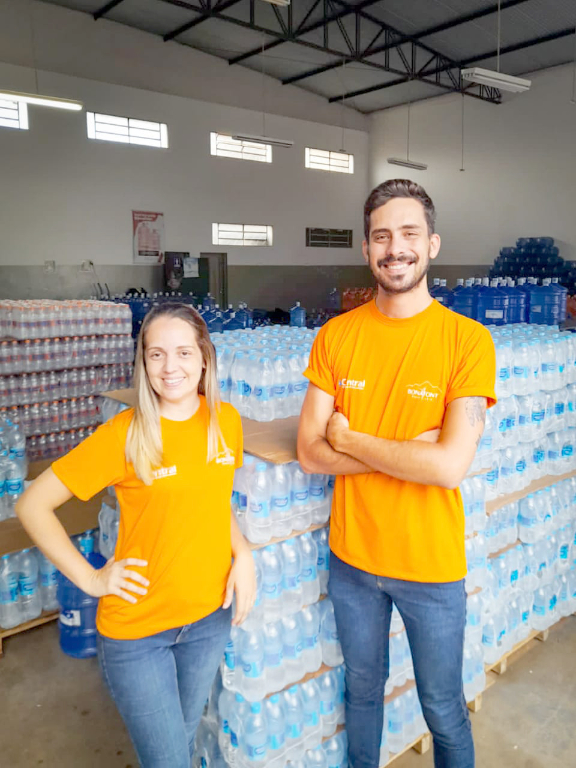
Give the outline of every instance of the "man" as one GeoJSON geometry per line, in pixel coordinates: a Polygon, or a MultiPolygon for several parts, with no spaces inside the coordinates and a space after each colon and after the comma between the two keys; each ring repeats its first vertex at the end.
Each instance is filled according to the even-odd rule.
{"type": "Polygon", "coordinates": [[[430,297],[425,277],[440,248],[440,237],[434,232],[435,206],[422,187],[408,180],[389,180],[374,189],[365,203],[363,254],[379,286],[376,300],[332,320],[319,331],[305,375],[311,380],[301,414],[298,439],[298,457],[306,472],[337,474],[331,518],[330,590],[346,666],[346,720],[351,768],[377,768],[383,716],[384,689],[388,673],[388,638],[393,601],[404,620],[413,658],[416,682],[424,716],[433,735],[435,768],[474,768],[474,748],[462,684],[462,663],[466,605],[463,507],[458,488],[471,463],[484,427],[486,407],[495,404],[495,351],[489,332],[478,323],[448,310],[430,297]]]}

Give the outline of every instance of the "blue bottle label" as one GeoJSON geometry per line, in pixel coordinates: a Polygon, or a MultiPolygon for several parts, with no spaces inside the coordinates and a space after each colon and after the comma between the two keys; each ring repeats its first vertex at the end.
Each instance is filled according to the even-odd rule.
{"type": "Polygon", "coordinates": [[[247,756],[249,760],[258,761],[262,760],[266,755],[266,744],[252,745],[248,744],[244,739],[244,749],[247,756]]]}
{"type": "Polygon", "coordinates": [[[313,486],[311,485],[309,490],[310,496],[317,500],[325,498],[325,490],[324,486],[313,486]]]}
{"type": "Polygon", "coordinates": [[[273,393],[273,397],[277,399],[282,398],[287,396],[288,392],[286,386],[282,384],[282,385],[279,384],[274,386],[272,389],[273,393]]]}
{"type": "Polygon", "coordinates": [[[301,489],[301,490],[293,492],[293,501],[294,505],[299,506],[305,505],[308,501],[309,492],[308,489],[301,489]]]}
{"type": "Polygon", "coordinates": [[[233,644],[231,648],[227,647],[224,654],[224,658],[226,667],[230,670],[235,670],[235,652],[233,644]]]}
{"type": "Polygon", "coordinates": [[[301,577],[301,581],[307,582],[314,581],[317,577],[317,569],[316,565],[308,567],[302,569],[301,577]]]}
{"type": "Polygon", "coordinates": [[[300,574],[293,576],[284,575],[283,579],[284,589],[287,590],[294,590],[298,588],[300,584],[300,574]]]}
{"type": "Polygon", "coordinates": [[[32,596],[36,593],[37,589],[37,581],[34,577],[30,576],[23,576],[21,575],[18,582],[19,591],[22,596],[32,596]]]}
{"type": "Polygon", "coordinates": [[[316,727],[319,723],[319,715],[318,711],[314,710],[315,711],[307,712],[305,711],[304,715],[305,727],[316,727]]]}
{"type": "Polygon", "coordinates": [[[232,747],[237,748],[239,746],[237,734],[232,730],[230,728],[230,742],[232,747]]]}
{"type": "Polygon", "coordinates": [[[222,725],[222,730],[224,734],[230,734],[230,730],[228,720],[224,719],[223,718],[222,725]]]}
{"type": "Polygon", "coordinates": [[[560,559],[563,560],[567,560],[568,558],[569,548],[569,544],[565,544],[560,547],[560,559]]]}
{"type": "Polygon", "coordinates": [[[304,392],[307,388],[308,381],[301,381],[299,382],[294,384],[294,391],[298,394],[300,394],[304,392]]]}
{"type": "Polygon", "coordinates": [[[10,575],[7,580],[8,581],[3,590],[0,591],[0,603],[5,605],[15,603],[18,599],[18,580],[15,575],[10,575]]]}
{"type": "Polygon", "coordinates": [[[256,398],[259,402],[268,402],[271,398],[271,388],[264,386],[255,386],[254,389],[254,394],[256,398]]]}
{"type": "Polygon", "coordinates": [[[282,665],[283,657],[282,652],[277,652],[273,653],[265,653],[265,666],[269,668],[276,668],[282,665]]]}
{"type": "Polygon", "coordinates": [[[318,570],[328,570],[328,560],[324,556],[319,553],[317,562],[317,566],[318,570]]]}
{"type": "Polygon", "coordinates": [[[517,569],[511,571],[510,579],[511,581],[512,586],[513,585],[517,582],[519,577],[519,573],[517,569]]]}
{"type": "Polygon", "coordinates": [[[250,505],[250,511],[253,516],[257,518],[264,518],[269,517],[270,513],[270,509],[269,502],[265,500],[261,501],[251,500],[250,505]]]}
{"type": "Polygon", "coordinates": [[[242,393],[244,397],[248,397],[251,395],[252,391],[250,384],[245,381],[243,383],[243,391],[242,393]]]}
{"type": "Polygon", "coordinates": [[[546,612],[546,609],[544,605],[534,605],[533,608],[533,612],[537,614],[537,615],[544,616],[546,612]]]}
{"type": "Polygon", "coordinates": [[[559,459],[560,454],[558,450],[556,449],[549,449],[548,452],[548,456],[549,460],[556,461],[559,459]]]}
{"type": "Polygon", "coordinates": [[[540,410],[538,411],[533,411],[532,414],[532,421],[535,423],[539,423],[543,421],[545,416],[545,410],[540,410]]]}
{"type": "Polygon", "coordinates": [[[529,415],[525,414],[519,414],[519,426],[525,426],[529,423],[530,419],[529,415]]]}
{"type": "Polygon", "coordinates": [[[531,611],[527,610],[522,612],[522,623],[526,624],[527,623],[528,623],[530,612],[531,611]]]}
{"type": "Polygon", "coordinates": [[[498,425],[498,428],[499,432],[505,432],[507,428],[508,421],[506,418],[502,418],[504,419],[501,419],[498,425]]]}
{"type": "Polygon", "coordinates": [[[564,413],[565,409],[565,404],[561,402],[555,404],[555,408],[554,408],[556,416],[560,416],[564,413]]]}
{"type": "Polygon", "coordinates": [[[236,388],[237,394],[240,396],[244,396],[245,384],[244,380],[237,380],[236,383],[236,388]]]}
{"type": "Polygon", "coordinates": [[[289,508],[289,499],[288,495],[283,495],[281,496],[272,496],[271,503],[273,510],[278,510],[283,511],[289,508]]]}
{"type": "Polygon", "coordinates": [[[556,606],[557,602],[557,596],[554,594],[550,600],[549,603],[549,611],[553,611],[556,606]]]}
{"type": "Polygon", "coordinates": [[[56,569],[49,571],[41,571],[40,577],[41,585],[44,587],[49,587],[57,585],[57,570],[56,569]]]}
{"type": "Polygon", "coordinates": [[[521,474],[526,470],[526,463],[524,459],[520,460],[516,463],[516,472],[517,472],[521,474]]]}
{"type": "Polygon", "coordinates": [[[321,715],[329,715],[333,713],[335,708],[335,704],[333,699],[326,700],[321,700],[320,705],[320,711],[321,715]]]}
{"type": "Polygon", "coordinates": [[[260,661],[256,662],[243,662],[242,668],[244,676],[253,679],[262,676],[263,670],[263,663],[260,661]]]}
{"type": "Polygon", "coordinates": [[[574,449],[573,445],[566,445],[562,447],[562,452],[561,454],[563,458],[567,458],[572,457],[573,453],[574,453],[574,449]]]}
{"type": "Polygon", "coordinates": [[[482,644],[488,647],[493,647],[494,643],[493,637],[491,635],[483,634],[482,639],[482,644]]]}
{"type": "Polygon", "coordinates": [[[510,377],[510,368],[505,367],[501,367],[499,371],[499,377],[502,382],[507,381],[510,377]]]}
{"type": "Polygon", "coordinates": [[[232,494],[232,504],[237,507],[239,506],[240,500],[240,495],[238,491],[233,491],[232,494]]]}
{"type": "Polygon", "coordinates": [[[296,643],[284,644],[283,649],[283,654],[285,658],[294,660],[300,657],[302,653],[303,647],[301,642],[296,643]]]}
{"type": "Polygon", "coordinates": [[[528,367],[514,366],[514,376],[517,378],[527,379],[528,377],[528,367]]]}
{"type": "Polygon", "coordinates": [[[316,635],[306,636],[304,639],[304,647],[308,649],[312,649],[316,647],[317,646],[319,637],[318,634],[314,634],[316,635]]]}
{"type": "Polygon", "coordinates": [[[24,483],[23,479],[15,478],[7,478],[5,484],[6,488],[6,492],[10,495],[21,495],[24,490],[24,483]]]}
{"type": "Polygon", "coordinates": [[[533,454],[533,459],[535,464],[538,464],[544,461],[545,456],[545,452],[542,450],[535,450],[533,454]]]}
{"type": "Polygon", "coordinates": [[[394,719],[388,719],[388,732],[391,734],[398,734],[402,732],[403,728],[403,721],[394,719]]]}
{"type": "Polygon", "coordinates": [[[302,726],[298,721],[293,723],[287,724],[287,734],[289,738],[294,739],[298,739],[302,733],[302,726]]]}
{"type": "Polygon", "coordinates": [[[239,493],[239,507],[240,509],[245,511],[247,508],[247,495],[245,494],[239,493]]]}
{"type": "Polygon", "coordinates": [[[282,591],[281,582],[262,582],[262,590],[268,599],[275,599],[279,597],[282,591]]]}

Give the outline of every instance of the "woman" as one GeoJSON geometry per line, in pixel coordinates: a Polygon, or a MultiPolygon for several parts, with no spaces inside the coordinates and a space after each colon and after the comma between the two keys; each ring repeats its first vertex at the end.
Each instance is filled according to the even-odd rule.
{"type": "Polygon", "coordinates": [[[241,623],[253,605],[256,588],[253,556],[237,525],[230,506],[234,469],[241,466],[243,446],[240,414],[231,406],[219,402],[215,353],[205,324],[195,309],[177,304],[156,308],[146,316],[138,340],[135,364],[136,406],[103,424],[94,434],[44,472],[24,493],[16,510],[26,530],[49,559],[84,592],[100,599],[97,618],[99,659],[103,675],[126,725],[143,768],[189,768],[196,729],[230,632],[232,595],[236,596],[235,624],[241,623]],[[100,570],[95,570],[74,547],[53,510],[75,495],[84,501],[111,484],[115,487],[121,511],[116,555],[100,570]]]}

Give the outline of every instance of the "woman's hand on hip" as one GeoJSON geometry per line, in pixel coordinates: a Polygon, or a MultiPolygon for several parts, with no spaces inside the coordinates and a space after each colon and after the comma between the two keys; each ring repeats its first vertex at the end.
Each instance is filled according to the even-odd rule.
{"type": "Polygon", "coordinates": [[[251,550],[247,549],[236,555],[229,574],[223,608],[228,608],[231,604],[234,593],[236,597],[235,614],[232,624],[239,625],[246,619],[255,602],[257,590],[255,565],[251,550]]]}
{"type": "Polygon", "coordinates": [[[137,595],[146,596],[149,580],[134,570],[130,570],[129,566],[147,567],[147,561],[135,558],[127,558],[117,561],[112,557],[103,568],[94,570],[91,581],[86,592],[93,597],[103,597],[107,595],[115,595],[130,603],[137,604],[137,595]]]}

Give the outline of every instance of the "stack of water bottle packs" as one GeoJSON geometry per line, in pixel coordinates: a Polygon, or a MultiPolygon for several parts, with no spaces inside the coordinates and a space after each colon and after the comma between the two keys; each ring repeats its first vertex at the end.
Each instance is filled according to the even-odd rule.
{"type": "Polygon", "coordinates": [[[490,469],[486,476],[486,501],[490,501],[505,493],[524,490],[532,482],[546,475],[560,475],[574,470],[576,466],[574,443],[576,432],[576,339],[573,334],[539,326],[521,324],[513,327],[492,329],[496,352],[496,390],[499,400],[496,406],[487,410],[485,429],[471,470],[490,469]]]}
{"type": "Polygon", "coordinates": [[[499,277],[508,275],[515,278],[519,277],[558,278],[564,283],[573,282],[575,276],[573,272],[574,262],[566,262],[559,254],[559,249],[554,243],[554,239],[550,237],[519,237],[515,246],[501,248],[499,255],[495,260],[490,272],[490,277],[499,277]]]}
{"type": "MultiPolygon", "coordinates": [[[[59,609],[59,582],[62,578],[55,566],[36,548],[27,548],[17,552],[0,557],[0,629],[11,629],[39,617],[44,612],[53,612],[59,609]]],[[[96,531],[91,530],[72,537],[72,541],[79,550],[84,552],[88,542],[94,542],[96,531]]]]}
{"type": "Polygon", "coordinates": [[[124,388],[130,385],[132,375],[133,343],[131,336],[131,314],[127,305],[93,301],[2,301],[0,305],[0,359],[0,408],[14,422],[20,424],[25,436],[29,438],[32,460],[58,457],[80,442],[99,421],[98,403],[94,396],[103,390],[124,388]]]}
{"type": "Polygon", "coordinates": [[[329,518],[335,477],[321,474],[306,474],[297,461],[286,464],[270,464],[245,453],[243,466],[235,474],[232,499],[232,506],[242,532],[254,544],[264,544],[274,537],[285,537],[294,532],[306,531],[311,525],[325,524],[329,518]]]}
{"type": "Polygon", "coordinates": [[[0,522],[10,517],[15,517],[14,506],[24,490],[24,484],[28,469],[25,437],[18,424],[14,424],[11,420],[0,416],[0,522]]]}
{"type": "Polygon", "coordinates": [[[222,400],[233,404],[242,416],[264,422],[299,415],[309,381],[302,375],[308,364],[309,354],[316,331],[301,327],[275,325],[251,330],[241,330],[224,333],[212,333],[211,338],[216,348],[219,386],[222,400]]]}
{"type": "Polygon", "coordinates": [[[470,278],[465,281],[458,278],[456,287],[452,290],[447,288],[446,280],[434,279],[434,284],[430,291],[431,295],[438,301],[456,312],[489,326],[493,325],[500,326],[510,324],[526,323],[555,326],[566,320],[567,289],[558,283],[558,278],[544,278],[540,286],[536,277],[529,278],[519,278],[517,282],[511,278],[470,278]]]}

